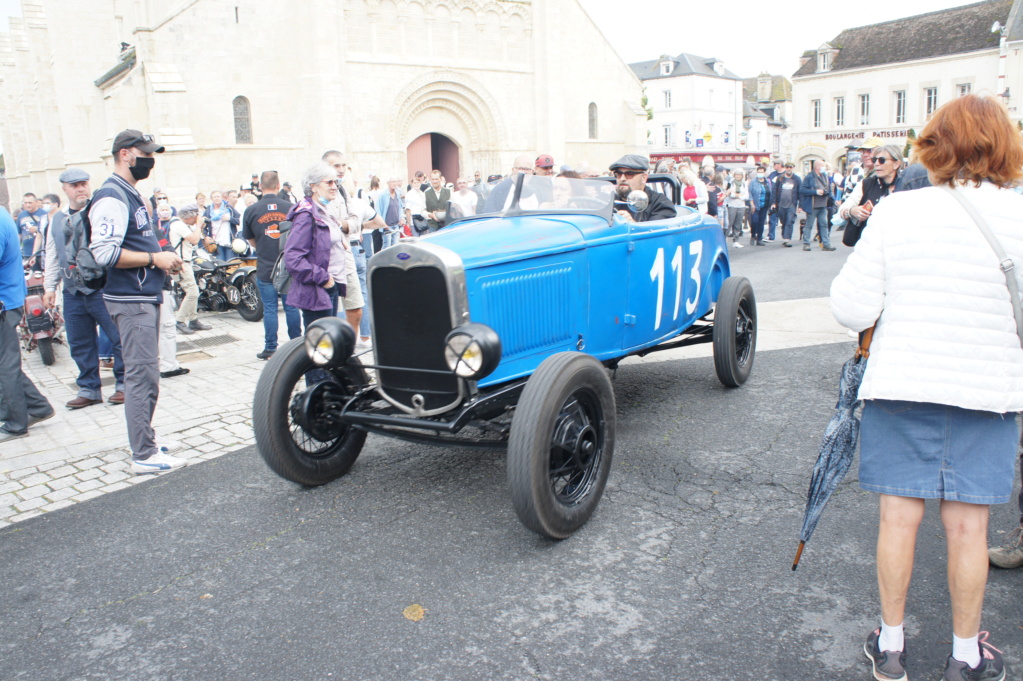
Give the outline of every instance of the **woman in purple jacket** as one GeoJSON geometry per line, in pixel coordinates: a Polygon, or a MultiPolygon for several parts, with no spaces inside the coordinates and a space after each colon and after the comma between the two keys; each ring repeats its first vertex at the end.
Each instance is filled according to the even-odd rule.
{"type": "Polygon", "coordinates": [[[334,217],[327,212],[326,207],[337,195],[337,171],[321,161],[307,170],[301,183],[306,197],[293,207],[288,216],[292,226],[286,242],[284,262],[292,280],[288,295],[288,302],[301,310],[305,328],[316,319],[337,315],[339,297],[345,297],[346,289],[345,252],[348,246],[340,226],[334,217]]]}

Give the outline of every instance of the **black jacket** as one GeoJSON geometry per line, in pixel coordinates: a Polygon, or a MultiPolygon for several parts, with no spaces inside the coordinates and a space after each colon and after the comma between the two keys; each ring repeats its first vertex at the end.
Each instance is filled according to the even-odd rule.
{"type": "Polygon", "coordinates": [[[637,222],[643,222],[660,220],[677,217],[677,212],[676,207],[666,195],[653,191],[648,185],[644,190],[649,198],[649,204],[644,211],[634,214],[634,220],[637,222]]]}

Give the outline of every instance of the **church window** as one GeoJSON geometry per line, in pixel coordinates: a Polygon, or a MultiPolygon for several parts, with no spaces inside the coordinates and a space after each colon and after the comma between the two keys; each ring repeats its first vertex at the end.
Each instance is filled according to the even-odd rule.
{"type": "Polygon", "coordinates": [[[588,121],[589,139],[598,139],[598,112],[596,103],[590,102],[588,109],[588,121]]]}
{"type": "Polygon", "coordinates": [[[252,138],[251,117],[249,100],[243,96],[238,96],[233,101],[233,105],[235,132],[236,144],[253,144],[252,138]]]}

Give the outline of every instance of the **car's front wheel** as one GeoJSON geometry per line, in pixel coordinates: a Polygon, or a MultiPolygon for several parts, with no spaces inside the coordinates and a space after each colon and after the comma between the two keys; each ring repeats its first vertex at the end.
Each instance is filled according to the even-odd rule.
{"type": "Polygon", "coordinates": [[[575,352],[564,352],[546,358],[527,382],[514,413],[509,439],[507,466],[512,501],[518,517],[527,528],[552,539],[565,539],[587,522],[600,500],[610,469],[614,447],[616,423],[614,395],[610,379],[605,368],[592,356],[575,352]]]}
{"type": "Polygon", "coordinates": [[[724,282],[720,290],[714,313],[713,332],[713,350],[716,373],[721,383],[728,387],[738,387],[746,381],[751,371],[755,355],[757,332],[757,316],[756,303],[751,283],[744,277],[729,277],[724,282]]]}
{"type": "Polygon", "coordinates": [[[329,371],[318,370],[307,355],[302,338],[297,338],[280,347],[269,360],[258,381],[253,406],[253,423],[257,449],[269,467],[280,476],[297,483],[312,486],[325,484],[347,473],[359,455],[366,439],[366,432],[341,423],[335,418],[357,388],[367,383],[365,372],[357,360],[352,360],[342,368],[329,371]],[[326,380],[313,383],[308,382],[325,376],[326,380]]]}

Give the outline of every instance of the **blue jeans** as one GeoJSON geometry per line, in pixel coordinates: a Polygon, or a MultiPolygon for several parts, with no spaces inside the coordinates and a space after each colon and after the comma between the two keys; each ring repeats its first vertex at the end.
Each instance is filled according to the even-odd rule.
{"type": "Polygon", "coordinates": [[[301,336],[301,322],[299,309],[287,304],[285,296],[280,296],[272,283],[257,278],[257,287],[263,305],[264,345],[264,350],[275,351],[278,346],[278,331],[279,327],[278,308],[278,298],[280,298],[284,309],[289,339],[293,339],[301,336]]]}
{"type": "Polygon", "coordinates": [[[100,355],[96,329],[98,325],[107,336],[111,344],[109,352],[114,360],[115,390],[124,390],[124,364],[121,351],[120,338],[117,327],[109,315],[101,293],[85,294],[64,292],[63,298],[65,329],[71,355],[79,370],[78,382],[78,397],[98,400],[101,396],[101,382],[98,364],[100,355]]]}
{"type": "Polygon", "coordinates": [[[750,216],[751,236],[757,242],[763,241],[764,224],[765,218],[770,207],[766,204],[754,210],[750,216]]]}
{"type": "Polygon", "coordinates": [[[774,212],[769,214],[768,219],[768,238],[773,241],[776,237],[776,229],[779,224],[781,211],[780,208],[774,212]]]}
{"type": "Polygon", "coordinates": [[[236,255],[230,246],[224,246],[218,245],[217,249],[217,257],[222,260],[228,261],[237,256],[236,255]]]}
{"type": "Polygon", "coordinates": [[[328,309],[317,310],[301,309],[301,313],[303,324],[303,330],[307,330],[309,325],[314,321],[323,318],[331,316],[337,316],[338,309],[340,284],[335,284],[334,288],[329,291],[332,307],[328,309]]]}
{"type": "Polygon", "coordinates": [[[370,234],[364,234],[362,242],[352,242],[351,246],[356,265],[359,282],[363,293],[363,297],[367,304],[363,307],[363,313],[359,331],[360,336],[366,337],[370,336],[370,311],[366,274],[368,256],[365,247],[370,241],[370,234]]]}
{"type": "Polygon", "coordinates": [[[814,223],[816,222],[821,236],[823,246],[830,247],[830,226],[828,220],[828,208],[825,206],[818,208],[812,208],[807,214],[805,225],[803,229],[802,240],[804,245],[809,245],[812,239],[814,223]]]}
{"type": "Polygon", "coordinates": [[[98,355],[100,359],[109,360],[113,360],[113,343],[101,326],[98,333],[98,355]]]}
{"type": "Polygon", "coordinates": [[[779,220],[781,225],[781,233],[783,241],[791,241],[793,234],[793,230],[797,212],[796,206],[792,205],[787,207],[780,207],[775,215],[779,216],[779,220]]]}

